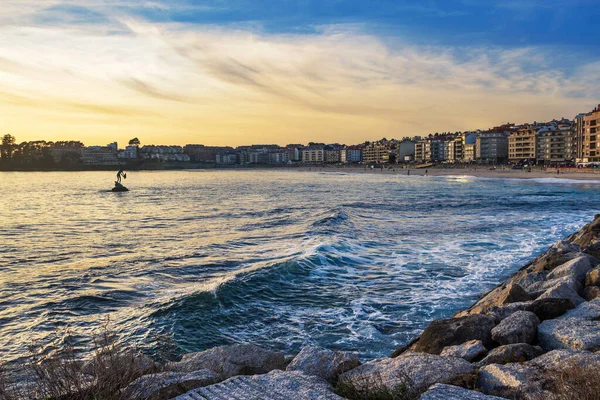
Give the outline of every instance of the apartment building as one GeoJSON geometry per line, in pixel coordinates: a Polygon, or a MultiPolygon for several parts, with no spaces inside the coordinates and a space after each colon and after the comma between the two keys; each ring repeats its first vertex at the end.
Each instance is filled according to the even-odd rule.
{"type": "Polygon", "coordinates": [[[560,128],[549,126],[551,127],[544,127],[538,131],[537,138],[537,163],[547,165],[563,165],[572,160],[573,156],[573,137],[571,129],[558,129],[560,128]]]}
{"type": "Polygon", "coordinates": [[[600,104],[594,110],[583,117],[583,162],[600,162],[600,104]]]}
{"type": "Polygon", "coordinates": [[[511,132],[508,141],[508,158],[510,162],[516,163],[528,160],[534,161],[537,155],[537,140],[538,126],[528,125],[515,131],[511,132]]]}
{"type": "Polygon", "coordinates": [[[505,127],[499,127],[489,131],[482,132],[477,136],[475,149],[476,153],[476,159],[483,163],[495,164],[505,162],[508,158],[508,143],[509,131],[503,129],[505,127]]]}
{"type": "Polygon", "coordinates": [[[325,145],[310,145],[302,150],[302,161],[305,163],[323,163],[325,159],[325,145]]]}

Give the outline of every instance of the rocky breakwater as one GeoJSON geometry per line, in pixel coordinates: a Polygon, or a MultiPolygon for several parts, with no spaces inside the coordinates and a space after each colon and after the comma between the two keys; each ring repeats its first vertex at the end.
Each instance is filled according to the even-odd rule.
{"type": "MultiPolygon", "coordinates": [[[[388,357],[361,363],[354,355],[306,346],[293,360],[286,360],[283,354],[251,345],[224,346],[184,356],[180,362],[167,365],[167,371],[151,376],[154,386],[137,393],[139,398],[174,397],[178,399],[404,399],[522,399],[527,400],[600,399],[600,214],[594,221],[566,239],[555,244],[547,251],[519,270],[505,282],[485,295],[471,307],[449,319],[433,321],[417,338],[388,357]]],[[[128,389],[131,394],[137,389],[134,381],[128,389]]]]}

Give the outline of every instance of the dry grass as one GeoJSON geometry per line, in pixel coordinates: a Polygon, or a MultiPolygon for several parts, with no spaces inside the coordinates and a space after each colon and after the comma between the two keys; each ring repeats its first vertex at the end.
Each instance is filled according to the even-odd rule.
{"type": "Polygon", "coordinates": [[[600,369],[595,365],[583,365],[575,363],[567,363],[562,366],[554,385],[553,392],[557,394],[557,400],[600,400],[600,369]]]}
{"type": "MultiPolygon", "coordinates": [[[[88,351],[93,355],[90,360],[84,361],[80,358],[69,338],[73,336],[68,333],[56,335],[52,343],[47,348],[39,347],[30,347],[31,356],[29,362],[16,366],[0,367],[0,400],[39,399],[75,400],[83,399],[98,400],[118,400],[135,398],[130,394],[126,394],[122,389],[140,376],[160,371],[154,362],[139,352],[125,348],[117,342],[116,338],[105,325],[99,334],[93,337],[88,351]],[[53,348],[52,352],[46,349],[53,348]]],[[[147,385],[156,384],[150,380],[147,385]]]]}

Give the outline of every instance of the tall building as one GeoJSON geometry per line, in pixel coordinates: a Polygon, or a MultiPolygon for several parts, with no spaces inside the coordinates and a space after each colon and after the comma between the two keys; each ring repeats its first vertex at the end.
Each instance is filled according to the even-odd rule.
{"type": "Polygon", "coordinates": [[[584,130],[583,145],[583,162],[600,162],[600,104],[594,110],[583,117],[584,130]]]}
{"type": "Polygon", "coordinates": [[[426,151],[426,149],[428,141],[422,139],[415,143],[415,161],[422,162],[426,161],[425,157],[426,151]]]}
{"type": "Polygon", "coordinates": [[[537,160],[538,164],[551,165],[564,165],[573,159],[572,146],[572,133],[570,126],[565,129],[561,129],[557,126],[547,126],[539,130],[537,136],[537,160]]]}
{"type": "Polygon", "coordinates": [[[495,164],[505,162],[508,158],[508,138],[509,134],[508,127],[502,126],[503,127],[498,127],[488,131],[482,132],[477,136],[476,143],[476,157],[478,161],[482,163],[495,164]]]}
{"type": "Polygon", "coordinates": [[[508,157],[510,162],[516,163],[528,160],[532,162],[536,159],[537,151],[537,137],[538,127],[533,125],[527,125],[515,131],[511,132],[508,141],[509,145],[508,150],[508,157]]]}
{"type": "Polygon", "coordinates": [[[573,157],[576,162],[583,162],[584,154],[584,147],[585,127],[585,123],[584,118],[586,114],[579,114],[574,118],[573,131],[573,157]]]}

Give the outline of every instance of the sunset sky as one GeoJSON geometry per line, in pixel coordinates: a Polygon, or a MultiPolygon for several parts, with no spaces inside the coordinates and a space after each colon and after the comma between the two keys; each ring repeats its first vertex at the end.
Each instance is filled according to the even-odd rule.
{"type": "Polygon", "coordinates": [[[489,127],[507,122],[520,122],[565,117],[588,111],[600,102],[600,7],[597,0],[440,0],[436,1],[358,0],[168,0],[142,1],[126,0],[61,1],[57,0],[0,0],[0,134],[11,133],[18,140],[80,140],[89,145],[118,141],[121,146],[136,135],[143,143],[233,145],[256,143],[305,143],[311,141],[356,143],[368,140],[489,127]]]}

